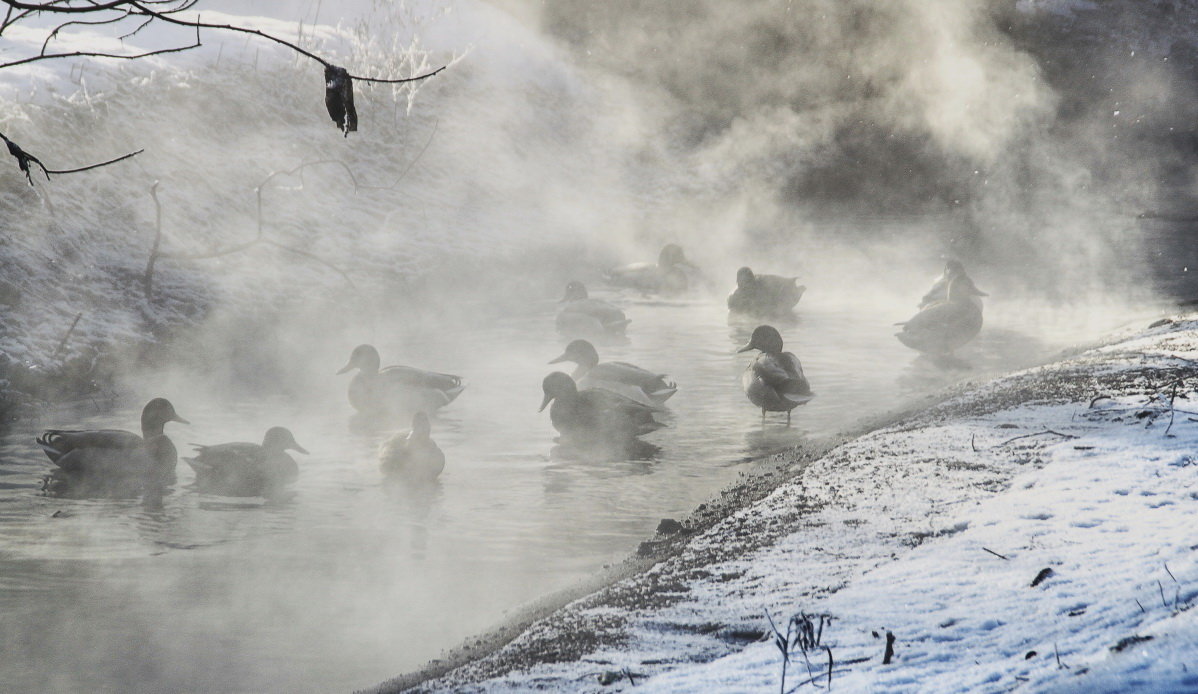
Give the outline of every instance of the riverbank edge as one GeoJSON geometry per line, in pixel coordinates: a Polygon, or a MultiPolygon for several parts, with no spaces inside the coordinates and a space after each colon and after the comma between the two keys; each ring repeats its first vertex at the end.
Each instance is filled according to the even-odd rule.
{"type": "MultiPolygon", "coordinates": [[[[545,643],[534,639],[520,647],[507,648],[544,620],[566,614],[578,603],[601,601],[600,593],[613,591],[621,582],[644,579],[681,554],[716,526],[748,511],[782,488],[802,482],[809,464],[824,459],[842,447],[884,430],[895,430],[1007,410],[1033,402],[1085,402],[1104,382],[1126,378],[1126,372],[1104,374],[1092,365],[1090,378],[1078,379],[1080,357],[1150,334],[1198,328],[1177,316],[1142,329],[1125,330],[1092,343],[1063,350],[1045,364],[994,377],[967,381],[904,408],[866,419],[842,433],[801,448],[762,459],[743,479],[698,507],[680,523],[682,530],[671,534],[661,532],[642,543],[636,553],[592,579],[526,604],[496,628],[468,639],[419,669],[362,691],[358,694],[390,694],[403,691],[482,690],[481,683],[547,662],[560,663],[589,654],[597,644],[611,645],[610,634],[587,633],[585,620],[575,620],[580,631],[571,634],[570,644],[555,643],[551,652],[537,652],[545,643]],[[508,649],[501,664],[488,671],[478,665],[508,649]],[[473,666],[478,672],[466,673],[473,666]]],[[[650,594],[631,595],[624,590],[622,610],[653,610],[659,599],[650,594]]],[[[743,543],[734,552],[745,555],[783,536],[786,528],[777,528],[767,536],[743,543]]],[[[747,643],[765,638],[763,632],[730,630],[730,639],[747,643]]],[[[669,579],[655,575],[649,583],[670,584],[669,579]]],[[[1177,367],[1190,376],[1198,375],[1198,368],[1177,367]]],[[[808,498],[810,512],[820,503],[808,498]]]]}

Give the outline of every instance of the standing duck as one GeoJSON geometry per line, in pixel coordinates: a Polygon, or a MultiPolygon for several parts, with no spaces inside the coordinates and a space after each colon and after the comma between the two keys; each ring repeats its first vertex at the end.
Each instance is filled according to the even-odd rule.
{"type": "Polygon", "coordinates": [[[945,356],[972,340],[980,331],[983,323],[982,308],[980,298],[987,295],[976,288],[971,279],[963,273],[952,278],[948,285],[946,300],[928,305],[908,321],[900,324],[903,330],[895,335],[903,344],[918,351],[935,355],[945,356]]]}
{"type": "Polygon", "coordinates": [[[431,438],[431,425],[428,416],[423,412],[417,412],[413,417],[410,430],[399,432],[381,445],[379,451],[381,470],[386,478],[421,483],[429,483],[436,479],[444,469],[445,459],[443,452],[431,438]]]}
{"type": "MultiPolygon", "coordinates": [[[[948,301],[948,287],[952,280],[958,276],[968,276],[961,262],[956,260],[948,260],[942,274],[934,283],[921,300],[918,308],[922,309],[934,304],[948,301]]],[[[982,305],[980,296],[971,295],[970,300],[980,309],[982,305]]]]}
{"type": "Polygon", "coordinates": [[[643,262],[629,264],[610,269],[604,275],[607,282],[612,285],[632,288],[648,293],[677,293],[685,291],[688,287],[688,278],[686,270],[695,267],[686,260],[682,247],[675,244],[667,244],[661,250],[656,264],[643,262]]]}
{"type": "Polygon", "coordinates": [[[737,272],[737,288],[728,296],[727,305],[731,312],[762,316],[774,316],[788,314],[800,300],[807,287],[797,284],[797,277],[785,277],[776,275],[756,274],[748,267],[742,267],[737,272]]]}
{"type": "Polygon", "coordinates": [[[550,418],[554,427],[564,438],[583,443],[619,443],[659,429],[665,426],[654,419],[654,409],[614,392],[593,388],[579,390],[574,380],[564,372],[553,372],[543,379],[544,398],[539,411],[543,411],[551,403],[550,418]]]}
{"type": "Polygon", "coordinates": [[[590,298],[584,284],[578,281],[572,281],[567,284],[563,298],[559,302],[561,306],[556,319],[557,330],[564,335],[598,337],[624,335],[626,327],[630,322],[621,309],[605,301],[590,298]]]}
{"type": "Polygon", "coordinates": [[[354,369],[360,370],[350,382],[348,393],[350,404],[360,412],[371,414],[394,412],[432,411],[450,403],[462,392],[464,386],[460,377],[406,366],[390,366],[380,369],[380,355],[372,345],[362,344],[354,349],[348,363],[336,373],[343,374],[354,369]]]}
{"type": "Polygon", "coordinates": [[[164,432],[166,422],[189,423],[176,413],[171,403],[163,398],[154,398],[146,404],[141,415],[142,436],[124,430],[48,430],[35,440],[57,468],[46,478],[46,489],[51,492],[76,496],[135,496],[139,493],[157,491],[176,482],[177,449],[164,432]]]}
{"type": "Polygon", "coordinates": [[[664,402],[677,392],[676,384],[667,380],[664,374],[658,374],[625,362],[600,362],[597,351],[590,341],[578,339],[568,344],[563,354],[548,363],[553,364],[569,361],[579,365],[572,375],[579,386],[603,388],[625,395],[644,404],[656,406],[664,402]]]}
{"type": "Polygon", "coordinates": [[[195,457],[183,459],[195,470],[197,490],[202,493],[241,497],[252,496],[275,496],[282,488],[298,479],[298,467],[295,461],[286,451],[290,450],[305,454],[309,453],[296,442],[292,433],[284,427],[272,427],[266,431],[261,445],[247,442],[236,442],[208,446],[193,444],[197,451],[195,457]]]}
{"type": "Polygon", "coordinates": [[[787,425],[791,420],[791,412],[795,407],[806,404],[814,397],[799,360],[793,353],[783,351],[783,340],[779,332],[772,326],[762,325],[755,329],[748,343],[736,351],[743,352],[755,349],[761,351],[749,365],[742,376],[742,386],[750,402],[761,408],[763,421],[767,411],[787,413],[787,425]]]}

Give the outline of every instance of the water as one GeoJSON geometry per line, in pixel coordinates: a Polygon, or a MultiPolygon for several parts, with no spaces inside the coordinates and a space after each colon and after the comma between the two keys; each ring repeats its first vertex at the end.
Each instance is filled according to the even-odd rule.
{"type": "Polygon", "coordinates": [[[498,622],[508,610],[586,577],[633,551],[663,517],[681,517],[752,467],[751,459],[830,434],[955,382],[1042,360],[1059,347],[1100,333],[1122,320],[1095,307],[1089,314],[992,306],[982,335],[960,355],[971,369],[947,371],[928,364],[894,340],[892,323],[910,316],[914,300],[887,306],[839,301],[813,292],[804,298],[797,323],[779,325],[789,348],[800,355],[817,396],[786,428],[777,414],[765,422],[739,389],[739,376],[752,355],[735,353],[757,323],[730,321],[717,300],[652,301],[630,295],[606,295],[624,304],[632,321],[627,343],[598,346],[602,360],[625,360],[671,374],[681,389],[669,403],[669,427],[646,437],[647,449],[628,461],[579,460],[560,457],[547,413],[538,413],[541,380],[565,343],[553,333],[552,304],[516,318],[408,335],[401,348],[379,341],[383,359],[462,373],[469,385],[461,397],[433,421],[433,435],[445,452],[448,466],[434,491],[418,494],[381,484],[376,453],[378,441],[403,423],[376,432],[354,426],[344,392],[349,377],[333,377],[354,344],[339,345],[340,355],[320,355],[312,370],[329,376],[307,398],[241,396],[230,403],[171,386],[172,400],[191,426],[170,424],[167,430],[185,456],[188,442],[258,441],[267,426],[286,425],[306,449],[293,499],[275,502],[202,496],[186,488],[193,474],[181,461],[179,487],[155,510],[131,501],[57,499],[40,495],[37,480],[51,468],[32,439],[45,426],[136,428],[143,399],[163,393],[147,385],[132,407],[111,410],[102,403],[46,412],[40,421],[23,423],[0,440],[0,690],[42,692],[349,691],[414,668],[461,640],[498,622]]]}

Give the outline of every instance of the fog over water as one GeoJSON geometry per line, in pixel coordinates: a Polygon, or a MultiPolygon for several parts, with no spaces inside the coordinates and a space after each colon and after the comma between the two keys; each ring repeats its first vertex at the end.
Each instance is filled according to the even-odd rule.
{"type": "MultiPolygon", "coordinates": [[[[340,691],[367,686],[419,665],[522,604],[584,578],[630,554],[664,516],[679,518],[754,467],[753,459],[820,439],[964,381],[1031,365],[1194,296],[1186,205],[1193,185],[1179,127],[1194,115],[1190,38],[1147,43],[1160,13],[1060,16],[1042,3],[806,1],[391,3],[245,2],[207,2],[204,18],[258,26],[337,59],[358,74],[416,74],[449,63],[447,71],[414,87],[356,86],[361,129],[344,139],[324,115],[321,70],[279,48],[212,35],[200,51],[115,65],[44,63],[0,71],[2,131],[48,162],[64,166],[146,148],[130,162],[29,187],[14,166],[0,171],[3,373],[84,374],[99,385],[29,400],[0,436],[0,649],[0,688],[29,691],[340,691]],[[259,440],[268,426],[287,425],[306,449],[292,499],[270,502],[198,495],[188,466],[159,510],[132,501],[56,499],[39,493],[50,464],[32,440],[45,427],[135,429],[143,403],[166,396],[190,423],[166,428],[183,456],[196,444],[259,440]],[[627,339],[598,345],[600,356],[668,373],[680,385],[661,429],[629,457],[583,461],[562,452],[541,401],[541,381],[566,343],[553,329],[557,303],[568,280],[579,279],[631,317],[627,339]],[[377,345],[384,361],[463,375],[468,387],[431,425],[448,461],[437,487],[416,492],[381,484],[376,446],[407,421],[357,423],[337,371],[358,343],[377,345]],[[776,324],[817,392],[787,429],[775,414],[765,424],[738,385],[749,355],[735,355],[757,322],[730,320],[723,304],[739,266],[797,277],[808,287],[793,319],[776,324]],[[938,369],[892,337],[949,257],[961,259],[987,297],[983,332],[958,354],[964,368],[938,369]],[[688,294],[664,299],[603,286],[602,269],[654,257],[666,242],[680,243],[698,270],[688,294]],[[142,281],[155,230],[153,183],[157,181],[165,251],[207,259],[159,258],[149,298],[142,281]],[[1111,91],[1095,89],[1068,60],[1068,40],[1087,52],[1111,91]],[[1114,58],[1135,42],[1139,57],[1114,58]]],[[[44,35],[7,32],[11,51],[44,35]]]]}

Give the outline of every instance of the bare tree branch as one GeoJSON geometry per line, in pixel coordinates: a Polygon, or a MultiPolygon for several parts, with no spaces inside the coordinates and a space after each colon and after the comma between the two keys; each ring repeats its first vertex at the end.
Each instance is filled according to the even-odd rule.
{"type": "Polygon", "coordinates": [[[25,174],[29,184],[33,186],[32,175],[32,166],[36,165],[49,180],[51,175],[57,175],[75,173],[93,169],[119,162],[137,155],[145,151],[141,149],[107,161],[78,168],[60,170],[47,168],[38,158],[22,149],[21,147],[0,132],[0,137],[5,143],[10,154],[17,159],[20,170],[25,174]]]}

